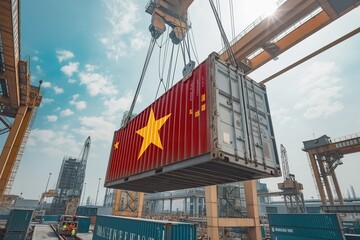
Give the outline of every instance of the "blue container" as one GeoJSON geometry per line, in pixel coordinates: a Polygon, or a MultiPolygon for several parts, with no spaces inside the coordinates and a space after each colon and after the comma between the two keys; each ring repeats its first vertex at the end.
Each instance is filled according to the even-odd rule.
{"type": "Polygon", "coordinates": [[[10,215],[0,215],[0,220],[8,220],[9,216],[10,215]]]}
{"type": "Polygon", "coordinates": [[[338,240],[344,240],[345,236],[341,226],[339,217],[335,214],[269,214],[268,216],[271,234],[271,239],[282,240],[313,240],[317,239],[338,240]]]}
{"type": "Polygon", "coordinates": [[[27,232],[33,215],[33,210],[23,209],[13,209],[10,213],[6,226],[6,232],[27,232]]]}
{"type": "Polygon", "coordinates": [[[96,220],[93,237],[93,240],[114,239],[140,239],[163,240],[196,240],[196,226],[192,224],[175,222],[153,220],[134,218],[111,216],[98,215],[96,220]]]}
{"type": "Polygon", "coordinates": [[[55,222],[59,221],[59,215],[44,215],[43,217],[43,221],[46,222],[55,222]]]}
{"type": "Polygon", "coordinates": [[[89,231],[91,219],[90,217],[77,216],[78,225],[78,229],[77,232],[80,233],[88,233],[89,231]]]}
{"type": "Polygon", "coordinates": [[[6,232],[4,239],[9,240],[25,240],[27,235],[27,232],[6,232]]]}
{"type": "Polygon", "coordinates": [[[95,216],[97,215],[97,211],[98,209],[94,207],[87,207],[81,206],[79,207],[78,207],[76,211],[76,215],[83,216],[95,216]]]}

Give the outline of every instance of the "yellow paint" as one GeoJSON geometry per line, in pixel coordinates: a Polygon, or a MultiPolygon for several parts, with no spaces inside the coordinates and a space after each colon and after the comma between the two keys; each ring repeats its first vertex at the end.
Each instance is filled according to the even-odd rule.
{"type": "Polygon", "coordinates": [[[117,149],[119,148],[119,142],[118,141],[114,144],[114,148],[117,149]]]}
{"type": "Polygon", "coordinates": [[[138,156],[138,160],[150,145],[151,144],[153,144],[161,149],[163,149],[161,139],[158,132],[165,123],[170,116],[172,114],[169,114],[157,120],[155,118],[153,109],[151,107],[151,110],[148,121],[147,126],[143,127],[143,128],[136,131],[136,133],[143,137],[143,140],[141,148],[138,156]]]}
{"type": "Polygon", "coordinates": [[[189,115],[192,115],[193,114],[193,110],[191,108],[189,111],[189,115]]]}
{"type": "Polygon", "coordinates": [[[200,111],[196,111],[195,113],[195,117],[198,117],[200,115],[200,111]]]}
{"type": "Polygon", "coordinates": [[[206,98],[204,97],[207,95],[203,94],[201,96],[201,101],[204,102],[206,98]]]}
{"type": "Polygon", "coordinates": [[[201,106],[201,111],[205,111],[206,107],[205,103],[204,105],[203,103],[201,106]]]}

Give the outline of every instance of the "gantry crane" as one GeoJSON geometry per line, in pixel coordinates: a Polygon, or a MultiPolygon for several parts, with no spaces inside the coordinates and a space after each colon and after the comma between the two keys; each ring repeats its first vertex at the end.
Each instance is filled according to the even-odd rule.
{"type": "Polygon", "coordinates": [[[1,91],[0,100],[0,118],[5,127],[10,129],[5,143],[0,156],[0,199],[4,194],[4,192],[9,182],[11,175],[14,175],[13,169],[17,159],[22,159],[19,152],[30,123],[35,111],[40,105],[42,98],[40,94],[40,86],[34,86],[30,85],[30,76],[29,61],[24,61],[20,60],[20,43],[19,24],[20,20],[19,5],[19,0],[4,0],[0,2],[0,87],[1,91]],[[8,118],[14,119],[11,125],[3,119],[8,118]]]}

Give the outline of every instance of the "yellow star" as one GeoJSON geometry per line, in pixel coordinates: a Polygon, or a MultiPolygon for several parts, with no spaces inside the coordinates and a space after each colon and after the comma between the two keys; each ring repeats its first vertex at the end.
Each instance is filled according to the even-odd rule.
{"type": "Polygon", "coordinates": [[[117,149],[119,148],[119,142],[118,141],[114,144],[114,148],[117,149]]]}
{"type": "Polygon", "coordinates": [[[143,137],[143,140],[141,148],[139,153],[138,158],[139,159],[149,146],[151,144],[153,144],[161,149],[163,149],[161,139],[158,132],[170,116],[172,114],[169,114],[157,120],[156,121],[152,107],[151,110],[148,121],[147,126],[143,127],[143,128],[136,131],[136,133],[143,137]]]}

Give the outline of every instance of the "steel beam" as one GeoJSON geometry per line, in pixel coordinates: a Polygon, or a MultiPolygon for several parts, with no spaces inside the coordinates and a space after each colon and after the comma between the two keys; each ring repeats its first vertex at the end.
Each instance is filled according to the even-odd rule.
{"type": "Polygon", "coordinates": [[[208,238],[212,240],[219,240],[219,234],[218,213],[218,204],[217,191],[217,187],[216,185],[212,185],[210,186],[206,186],[205,189],[206,212],[207,224],[208,238]]]}
{"type": "Polygon", "coordinates": [[[20,112],[18,121],[20,118],[22,123],[18,124],[16,123],[17,119],[15,118],[14,124],[9,134],[8,139],[10,138],[10,142],[6,141],[6,143],[0,158],[1,168],[2,170],[0,180],[0,196],[2,196],[4,192],[10,176],[19,151],[20,147],[22,143],[30,121],[33,113],[33,109],[29,107],[21,107],[19,109],[20,112]],[[25,108],[26,113],[23,116],[22,112],[23,108],[25,108]],[[12,132],[13,130],[14,128],[14,132],[12,132]]]}
{"type": "Polygon", "coordinates": [[[244,181],[244,186],[246,202],[248,218],[252,218],[254,221],[254,225],[253,227],[249,227],[249,239],[251,240],[255,240],[262,239],[262,237],[260,229],[260,221],[258,203],[257,191],[256,184],[256,180],[251,180],[249,181],[244,181]]]}

